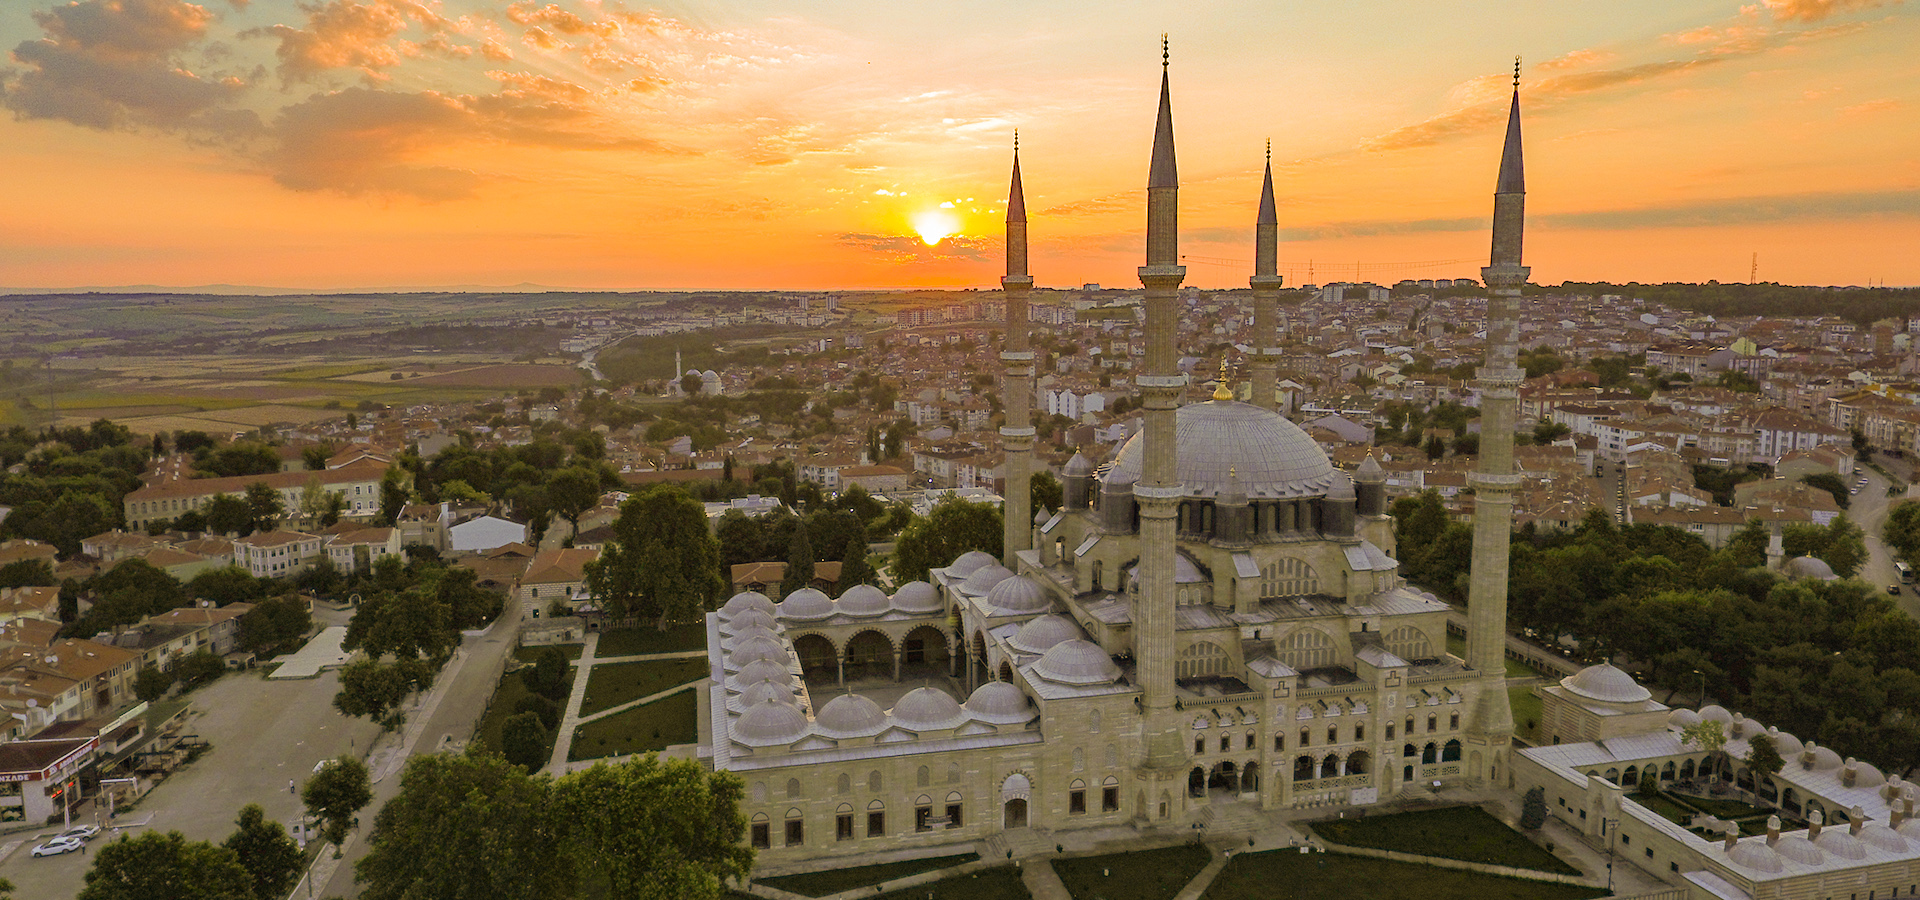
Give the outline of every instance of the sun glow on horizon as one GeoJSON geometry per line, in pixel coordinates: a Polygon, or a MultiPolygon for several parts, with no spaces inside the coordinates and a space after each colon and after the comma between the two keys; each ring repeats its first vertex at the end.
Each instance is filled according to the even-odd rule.
{"type": "Polygon", "coordinates": [[[914,215],[912,219],[913,227],[926,245],[936,245],[943,239],[958,232],[960,227],[955,216],[943,210],[929,210],[914,215]]]}

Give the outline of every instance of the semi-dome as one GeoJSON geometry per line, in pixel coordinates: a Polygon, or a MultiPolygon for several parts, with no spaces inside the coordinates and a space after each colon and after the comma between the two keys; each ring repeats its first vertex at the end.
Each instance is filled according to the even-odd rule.
{"type": "Polygon", "coordinates": [[[900,612],[922,614],[942,611],[943,604],[933,586],[926,581],[912,581],[901,586],[892,597],[892,606],[900,612]]]}
{"type": "Polygon", "coordinates": [[[970,575],[975,571],[996,561],[994,557],[982,551],[974,550],[962,554],[947,567],[950,573],[963,578],[970,575]]]}
{"type": "Polygon", "coordinates": [[[1026,576],[1013,576],[1001,580],[988,591],[985,600],[986,605],[993,607],[1002,614],[1027,614],[1045,611],[1051,607],[1051,598],[1043,587],[1026,576]]]}
{"type": "Polygon", "coordinates": [[[751,609],[758,609],[770,615],[775,614],[775,605],[765,595],[758,592],[749,591],[736,594],[723,605],[719,612],[722,619],[730,620],[733,616],[751,609]]]}
{"type": "Polygon", "coordinates": [[[1026,695],[1015,685],[1002,681],[993,681],[982,685],[971,694],[964,705],[966,710],[976,719],[987,723],[999,725],[1024,723],[1034,717],[1035,713],[1031,708],[1026,695]]]}
{"type": "MultiPolygon", "coordinates": [[[[1251,499],[1314,496],[1324,494],[1333,483],[1334,469],[1325,452],[1301,428],[1277,413],[1236,401],[1214,401],[1181,406],[1176,412],[1177,479],[1190,497],[1218,497],[1234,474],[1240,489],[1251,499]]],[[[1102,480],[1117,483],[1139,483],[1145,453],[1143,433],[1137,433],[1125,443],[1102,480]]]]}
{"type": "Polygon", "coordinates": [[[749,708],[737,719],[732,730],[733,740],[750,747],[786,746],[808,734],[809,726],[807,718],[797,707],[769,700],[749,708]]]}
{"type": "Polygon", "coordinates": [[[1012,571],[997,563],[992,563],[975,570],[961,583],[960,590],[971,596],[985,595],[1003,581],[1015,577],[1012,571]]]}
{"type": "Polygon", "coordinates": [[[837,603],[837,609],[842,614],[854,617],[870,617],[882,615],[889,611],[891,604],[887,595],[878,588],[871,585],[861,584],[850,588],[841,595],[837,603]]]}
{"type": "Polygon", "coordinates": [[[1811,556],[1800,556],[1785,562],[1784,572],[1791,578],[1830,581],[1837,580],[1837,576],[1829,564],[1819,558],[1811,556]]]}
{"type": "Polygon", "coordinates": [[[1074,639],[1056,644],[1045,653],[1035,667],[1035,671],[1047,680],[1062,684],[1077,685],[1094,685],[1111,683],[1121,675],[1120,670],[1109,655],[1098,645],[1086,640],[1074,639]]]}
{"type": "Polygon", "coordinates": [[[873,736],[886,727],[886,714],[875,701],[861,694],[846,694],[832,699],[818,711],[815,721],[815,732],[825,737],[836,739],[873,736]]]}
{"type": "Polygon", "coordinates": [[[1061,615],[1049,614],[1031,620],[1024,624],[1009,642],[1016,649],[1027,653],[1042,654],[1061,642],[1081,638],[1080,630],[1072,621],[1061,615]]]}
{"type": "Polygon", "coordinates": [[[794,681],[794,676],[785,665],[772,660],[760,659],[745,664],[733,677],[733,684],[736,690],[743,690],[757,682],[769,681],[781,686],[791,686],[794,681]]]}
{"type": "Polygon", "coordinates": [[[770,629],[777,629],[777,621],[773,614],[774,606],[769,602],[766,609],[750,608],[735,614],[724,621],[721,627],[722,632],[737,635],[750,628],[759,627],[770,629]]]}
{"type": "Polygon", "coordinates": [[[916,732],[941,730],[956,727],[965,720],[965,714],[958,702],[944,692],[932,687],[920,687],[900,698],[891,712],[895,724],[916,732]]]}
{"type": "Polygon", "coordinates": [[[832,601],[822,592],[813,588],[805,588],[792,592],[779,603],[779,615],[784,619],[802,621],[825,619],[831,616],[835,611],[832,601]]]}
{"type": "Polygon", "coordinates": [[[1629,674],[1607,662],[1591,666],[1561,680],[1562,687],[1581,697],[1606,703],[1634,703],[1644,701],[1651,697],[1651,692],[1638,684],[1629,674]]]}

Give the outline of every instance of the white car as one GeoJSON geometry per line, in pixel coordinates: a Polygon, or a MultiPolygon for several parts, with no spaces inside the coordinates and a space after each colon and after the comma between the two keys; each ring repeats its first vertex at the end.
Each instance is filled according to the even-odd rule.
{"type": "Polygon", "coordinates": [[[68,838],[73,838],[83,841],[90,841],[100,834],[101,829],[97,826],[84,824],[74,826],[58,835],[55,839],[68,838]]]}
{"type": "Polygon", "coordinates": [[[76,837],[60,836],[50,839],[45,843],[36,847],[31,851],[31,855],[36,858],[63,854],[82,849],[85,841],[76,837]]]}

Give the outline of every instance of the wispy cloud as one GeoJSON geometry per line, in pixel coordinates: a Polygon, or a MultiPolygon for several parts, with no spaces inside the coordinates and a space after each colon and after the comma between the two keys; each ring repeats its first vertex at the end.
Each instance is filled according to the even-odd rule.
{"type": "Polygon", "coordinates": [[[836,236],[839,244],[863,250],[897,263],[904,263],[959,259],[979,261],[988,259],[990,254],[996,252],[1001,244],[997,241],[951,234],[932,246],[912,236],[870,233],[842,233],[836,236]]]}
{"type": "Polygon", "coordinates": [[[1829,220],[1853,220],[1878,217],[1920,218],[1920,191],[1835,192],[1730,198],[1647,208],[1558,214],[1541,217],[1542,224],[1557,228],[1580,229],[1629,229],[1655,227],[1703,227],[1829,220]]]}
{"type": "Polygon", "coordinates": [[[1764,7],[1775,19],[1810,22],[1819,21],[1836,14],[1899,4],[1902,0],[1763,0],[1764,7]]]}

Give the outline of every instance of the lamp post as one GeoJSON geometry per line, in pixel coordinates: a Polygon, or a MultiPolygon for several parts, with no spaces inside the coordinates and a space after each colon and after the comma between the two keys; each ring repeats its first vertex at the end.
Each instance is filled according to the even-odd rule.
{"type": "Polygon", "coordinates": [[[1705,703],[1705,675],[1701,670],[1695,669],[1692,673],[1700,677],[1700,698],[1696,708],[1704,707],[1705,703]]]}
{"type": "Polygon", "coordinates": [[[1614,837],[1621,820],[1603,818],[1601,823],[1603,834],[1607,839],[1607,891],[1610,896],[1613,892],[1614,837]]]}

